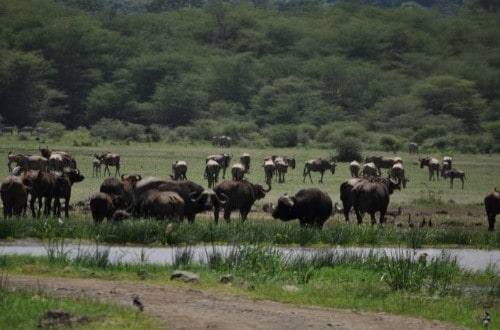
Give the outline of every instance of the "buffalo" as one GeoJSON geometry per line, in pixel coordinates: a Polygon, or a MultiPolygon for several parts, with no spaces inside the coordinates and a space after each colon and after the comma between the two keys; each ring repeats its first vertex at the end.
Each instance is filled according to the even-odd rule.
{"type": "Polygon", "coordinates": [[[420,160],[420,168],[422,168],[425,166],[429,167],[428,168],[429,174],[429,180],[434,180],[434,174],[439,182],[439,177],[440,165],[439,160],[435,158],[426,157],[421,159],[420,160]]]}
{"type": "Polygon", "coordinates": [[[32,188],[25,185],[21,179],[21,178],[13,176],[7,176],[2,182],[0,188],[0,193],[3,206],[4,219],[14,216],[19,217],[26,210],[27,202],[28,191],[32,188]]]}
{"type": "MultiPolygon", "coordinates": [[[[250,210],[256,200],[264,198],[267,192],[271,191],[271,187],[269,184],[267,189],[264,189],[262,185],[257,184],[253,184],[247,181],[223,181],[213,188],[214,191],[219,198],[227,200],[224,206],[224,219],[229,223],[232,210],[239,210],[242,221],[245,221],[250,210]]],[[[216,225],[218,222],[220,205],[214,205],[214,218],[216,225]]]]}
{"type": "Polygon", "coordinates": [[[316,188],[301,189],[293,196],[284,195],[280,197],[277,204],[272,213],[273,218],[285,221],[296,219],[299,219],[300,227],[311,226],[321,229],[325,221],[328,219],[332,212],[333,207],[331,198],[324,192],[316,188]]]}
{"type": "Polygon", "coordinates": [[[100,188],[100,192],[106,193],[112,195],[114,195],[117,199],[117,207],[123,209],[127,209],[133,206],[134,202],[133,187],[134,183],[142,179],[142,178],[139,174],[135,174],[127,176],[121,174],[121,180],[115,177],[107,178],[101,183],[100,188]]]}
{"type": "Polygon", "coordinates": [[[93,220],[97,223],[102,222],[105,217],[108,221],[112,219],[115,212],[117,203],[116,202],[116,196],[106,193],[101,192],[97,192],[90,197],[90,207],[93,220]]]}
{"type": "Polygon", "coordinates": [[[352,178],[342,183],[340,187],[340,198],[343,204],[343,211],[346,223],[347,222],[349,222],[349,213],[352,207],[352,202],[351,191],[353,186],[357,183],[361,181],[367,179],[359,178],[352,178]]]}
{"type": "Polygon", "coordinates": [[[145,195],[141,207],[141,216],[146,217],[154,217],[159,220],[163,220],[169,218],[182,220],[183,218],[185,203],[178,193],[173,191],[169,191],[149,190],[145,195]]]}
{"type": "Polygon", "coordinates": [[[22,180],[24,185],[32,187],[29,193],[31,194],[30,205],[30,210],[31,208],[33,218],[40,217],[42,210],[42,200],[44,200],[44,204],[43,215],[49,215],[50,213],[51,205],[55,190],[55,176],[51,173],[44,170],[40,170],[36,171],[32,170],[26,173],[22,180]],[[39,208],[37,214],[35,211],[35,203],[37,199],[39,208]]]}
{"type": "Polygon", "coordinates": [[[187,218],[190,223],[194,222],[196,214],[201,212],[210,210],[217,206],[222,206],[225,202],[222,198],[221,200],[212,190],[206,190],[200,185],[188,180],[180,181],[171,180],[167,181],[160,178],[150,177],[141,180],[135,183],[133,188],[134,204],[133,212],[136,216],[141,212],[140,208],[148,191],[152,190],[167,191],[174,191],[178,193],[185,203],[183,218],[187,218]]]}
{"type": "Polygon", "coordinates": [[[489,232],[494,230],[494,226],[496,219],[496,215],[500,213],[500,191],[498,191],[495,187],[494,191],[491,192],[486,195],[484,199],[485,208],[487,216],[488,222],[488,228],[489,232]]]}
{"type": "Polygon", "coordinates": [[[305,164],[305,166],[303,172],[303,182],[305,182],[305,177],[309,176],[311,183],[313,182],[311,176],[311,171],[316,172],[320,172],[321,176],[319,182],[319,183],[323,183],[323,176],[325,171],[330,170],[331,170],[332,174],[335,174],[336,162],[330,162],[327,160],[323,158],[319,158],[315,160],[308,160],[305,164]]]}
{"type": "Polygon", "coordinates": [[[54,216],[60,216],[61,212],[61,205],[60,200],[62,197],[65,201],[65,218],[69,218],[69,204],[71,196],[71,189],[73,184],[79,182],[83,181],[85,178],[78,169],[65,169],[64,171],[58,172],[54,172],[51,174],[55,177],[54,196],[53,194],[54,202],[54,216]]]}
{"type": "Polygon", "coordinates": [[[372,225],[376,223],[375,215],[376,211],[380,213],[379,223],[381,224],[385,222],[385,216],[389,202],[389,198],[395,189],[400,190],[400,182],[395,182],[390,179],[371,180],[371,181],[363,179],[352,185],[351,194],[352,206],[356,214],[358,224],[361,224],[364,212],[370,213],[372,225]]]}

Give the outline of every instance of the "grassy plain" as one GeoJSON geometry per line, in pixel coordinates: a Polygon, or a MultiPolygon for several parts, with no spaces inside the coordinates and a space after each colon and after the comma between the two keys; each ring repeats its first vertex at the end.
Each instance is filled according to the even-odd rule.
{"type": "MultiPolygon", "coordinates": [[[[147,220],[128,221],[118,225],[105,223],[98,226],[93,225],[90,213],[77,208],[70,213],[71,219],[59,227],[54,219],[42,221],[33,219],[1,221],[0,238],[37,237],[51,240],[57,244],[68,238],[115,243],[170,244],[182,246],[204,242],[239,243],[244,250],[247,243],[259,243],[256,249],[247,251],[246,256],[235,261],[222,261],[209,267],[191,264],[188,258],[175,266],[201,272],[205,289],[224,290],[218,282],[219,276],[230,271],[255,285],[255,291],[238,293],[260,298],[331,307],[352,308],[432,318],[475,329],[484,308],[498,309],[498,277],[489,271],[479,274],[462,273],[448,263],[432,263],[423,268],[416,259],[408,264],[405,257],[400,260],[402,264],[392,264],[382,259],[367,263],[346,258],[341,262],[283,264],[268,247],[272,244],[329,245],[398,245],[408,247],[419,247],[424,245],[475,246],[499,249],[499,228],[488,234],[483,202],[484,195],[495,187],[500,187],[497,174],[500,155],[486,155],[446,154],[454,158],[454,167],[466,171],[467,179],[463,191],[458,181],[451,190],[447,180],[429,181],[427,169],[419,169],[417,156],[401,152],[410,182],[406,189],[397,192],[391,197],[390,210],[402,207],[403,214],[393,221],[403,223],[402,229],[390,224],[385,228],[371,227],[366,216],[363,226],[344,223],[343,216],[338,214],[331,217],[322,231],[300,229],[297,222],[284,223],[273,219],[261,210],[264,203],[275,203],[282,193],[292,194],[305,187],[318,187],[326,191],[335,202],[339,202],[339,185],[349,177],[348,163],[340,163],[334,175],[326,172],[323,184],[318,184],[319,174],[313,173],[313,183],[302,178],[303,163],[308,159],[331,156],[335,151],[309,148],[281,149],[234,148],[226,149],[215,148],[208,144],[175,143],[123,143],[93,140],[84,132],[70,132],[63,139],[39,141],[29,135],[24,141],[15,135],[0,135],[0,154],[4,154],[6,163],[9,151],[16,153],[39,154],[38,146],[64,150],[75,157],[86,180],[73,186],[72,203],[86,202],[91,194],[97,191],[104,177],[92,177],[92,154],[107,151],[120,153],[122,164],[121,173],[168,178],[172,162],[180,158],[189,163],[188,178],[206,187],[203,175],[205,157],[210,154],[230,151],[236,160],[244,151],[252,155],[251,170],[247,177],[250,182],[263,183],[264,175],[261,165],[264,158],[273,154],[295,156],[298,167],[287,174],[286,183],[273,183],[271,192],[262,200],[256,202],[256,211],[249,215],[248,223],[242,225],[238,220],[238,215],[233,213],[231,225],[221,223],[216,229],[213,225],[213,217],[210,213],[199,215],[194,225],[182,224],[172,233],[166,233],[164,224],[147,220]],[[433,221],[434,227],[410,231],[407,227],[408,215],[417,225],[424,217],[433,221]],[[395,289],[390,286],[399,283],[406,285],[416,280],[421,282],[420,288],[395,289]],[[281,289],[283,284],[298,285],[301,294],[292,294],[281,289]],[[392,274],[393,284],[380,279],[392,270],[402,270],[392,274]],[[488,288],[472,295],[466,293],[470,287],[488,288]]],[[[52,258],[5,257],[0,267],[10,272],[47,275],[87,277],[90,271],[96,277],[145,281],[144,273],[149,281],[163,281],[171,266],[140,265],[136,266],[110,265],[102,259],[79,264],[62,258],[52,258]],[[68,267],[74,270],[68,275],[64,270],[68,267]]],[[[367,151],[363,155],[390,154],[385,152],[367,151]]],[[[0,175],[8,176],[7,167],[1,166],[0,175]]],[[[441,158],[444,154],[433,152],[430,156],[441,158]]]]}

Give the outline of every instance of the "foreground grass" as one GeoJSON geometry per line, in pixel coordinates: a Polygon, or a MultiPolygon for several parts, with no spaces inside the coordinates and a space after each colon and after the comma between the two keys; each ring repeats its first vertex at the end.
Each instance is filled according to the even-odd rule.
{"type": "Polygon", "coordinates": [[[500,317],[497,313],[500,309],[500,280],[493,269],[479,273],[461,271],[455,262],[445,255],[425,261],[416,259],[410,251],[403,250],[392,260],[380,255],[369,254],[362,257],[346,253],[331,252],[316,255],[311,259],[285,257],[268,245],[249,246],[241,245],[229,256],[211,255],[207,264],[193,263],[188,248],[177,256],[173,266],[165,265],[139,264],[135,265],[102,263],[102,255],[78,260],[69,260],[64,255],[57,257],[5,256],[0,259],[0,269],[5,272],[16,274],[107,279],[117,281],[136,281],[166,285],[174,285],[189,288],[194,285],[196,289],[209,290],[261,299],[267,299],[289,303],[390,313],[438,320],[467,328],[478,329],[482,327],[480,320],[485,310],[491,311],[493,319],[500,317]],[[169,281],[169,277],[174,269],[190,270],[200,274],[201,281],[197,285],[169,281]],[[237,280],[249,284],[244,286],[222,284],[219,278],[230,273],[237,280]],[[284,286],[292,286],[294,290],[285,290],[284,286]]]}
{"type": "Polygon", "coordinates": [[[33,292],[20,290],[13,290],[9,287],[8,280],[8,276],[2,275],[0,286],[0,329],[29,329],[42,328],[49,329],[62,328],[63,323],[49,323],[53,326],[42,325],[41,320],[46,313],[50,311],[62,311],[71,314],[75,320],[70,327],[67,324],[65,328],[80,329],[136,329],[143,328],[152,329],[158,327],[158,322],[141,314],[134,313],[131,309],[109,304],[104,304],[91,300],[80,298],[54,298],[44,293],[41,289],[33,292]]]}

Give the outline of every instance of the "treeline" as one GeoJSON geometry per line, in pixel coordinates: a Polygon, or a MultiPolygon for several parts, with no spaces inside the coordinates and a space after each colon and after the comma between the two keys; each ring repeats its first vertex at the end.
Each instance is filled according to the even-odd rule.
{"type": "MultiPolygon", "coordinates": [[[[229,135],[238,143],[276,146],[358,144],[374,146],[401,144],[411,140],[430,147],[471,152],[500,151],[500,23],[497,13],[478,2],[465,5],[447,15],[410,3],[391,9],[345,3],[332,6],[305,6],[283,10],[248,2],[236,4],[215,1],[173,10],[149,10],[129,12],[114,3],[94,1],[5,0],[0,3],[0,114],[4,125],[34,126],[41,121],[61,124],[70,129],[84,126],[101,135],[128,134],[127,128],[132,128],[138,138],[145,132],[167,132],[170,138],[208,140],[213,135],[229,135]],[[81,6],[102,3],[102,8],[81,6]]],[[[150,1],[148,5],[174,2],[150,1]]],[[[132,2],[122,1],[130,7],[132,2]]]]}

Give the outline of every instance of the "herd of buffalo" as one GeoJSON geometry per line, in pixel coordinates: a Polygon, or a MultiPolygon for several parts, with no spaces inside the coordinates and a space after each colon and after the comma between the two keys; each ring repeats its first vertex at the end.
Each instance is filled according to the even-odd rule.
{"type": "MultiPolygon", "coordinates": [[[[230,167],[232,178],[219,182],[220,172],[224,180],[233,154],[226,153],[211,155],[206,158],[204,175],[207,181],[208,189],[187,179],[187,162],[180,160],[173,162],[171,180],[152,177],[142,178],[139,174],[125,176],[120,174],[120,155],[107,152],[101,155],[95,154],[93,161],[93,176],[100,177],[102,164],[110,177],[103,180],[99,190],[90,197],[90,208],[93,220],[97,223],[105,219],[118,221],[131,217],[151,217],[159,219],[172,219],[194,221],[197,213],[212,210],[216,224],[222,208],[224,220],[230,222],[231,211],[239,211],[241,219],[245,221],[256,200],[263,199],[270,190],[273,175],[278,182],[284,182],[288,168],[294,169],[296,165],[295,158],[286,156],[272,156],[265,159],[262,165],[264,172],[266,186],[249,182],[244,176],[250,169],[250,154],[244,153],[238,162],[230,167]],[[115,176],[111,177],[110,166],[115,167],[115,176]]],[[[66,152],[39,148],[41,156],[8,153],[8,167],[11,174],[1,182],[1,196],[5,217],[25,215],[30,195],[29,204],[33,217],[39,217],[42,213],[47,216],[52,212],[58,218],[61,214],[61,199],[64,199],[64,215],[68,217],[72,185],[85,179],[79,171],[75,160],[66,152]],[[38,210],[34,206],[38,199],[38,210]]],[[[384,223],[391,193],[406,186],[407,180],[401,157],[367,157],[363,166],[354,160],[349,167],[352,178],[340,184],[340,194],[345,220],[349,222],[349,214],[352,208],[356,216],[357,223],[361,225],[364,213],[370,214],[372,224],[376,223],[375,213],[379,212],[379,223],[384,223]],[[382,177],[381,169],[388,169],[389,177],[382,177]]],[[[320,228],[335,210],[331,198],[322,190],[315,188],[305,188],[292,195],[282,195],[271,211],[273,217],[284,221],[298,219],[301,226],[309,226],[320,228]]],[[[429,180],[439,180],[439,176],[450,179],[450,185],[453,189],[453,179],[460,179],[464,187],[465,173],[452,167],[452,159],[446,156],[442,161],[430,157],[420,159],[420,168],[428,167],[429,180]]],[[[306,161],[303,172],[303,183],[308,176],[312,183],[311,172],[320,172],[320,184],[326,171],[335,173],[336,161],[320,158],[306,161]]],[[[494,229],[495,217],[500,211],[500,192],[496,188],[484,198],[490,232],[494,229]]]]}

